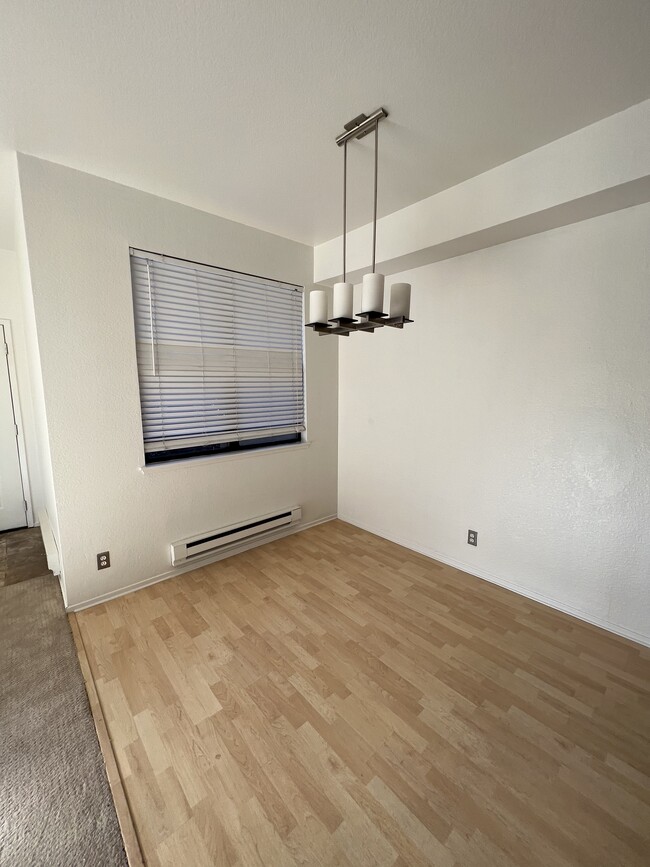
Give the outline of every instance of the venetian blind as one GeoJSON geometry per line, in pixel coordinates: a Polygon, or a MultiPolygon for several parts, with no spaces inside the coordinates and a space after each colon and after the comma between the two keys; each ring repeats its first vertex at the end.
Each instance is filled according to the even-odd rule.
{"type": "Polygon", "coordinates": [[[193,448],[211,444],[260,439],[304,431],[302,287],[138,250],[131,250],[131,267],[134,302],[137,355],[145,453],[193,448]]]}

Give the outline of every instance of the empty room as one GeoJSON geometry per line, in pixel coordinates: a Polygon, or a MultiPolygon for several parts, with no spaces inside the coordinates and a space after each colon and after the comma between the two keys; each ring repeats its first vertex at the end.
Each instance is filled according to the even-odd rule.
{"type": "Polygon", "coordinates": [[[84,3],[2,0],[0,38],[0,748],[0,865],[15,867],[645,867],[650,863],[650,6],[646,0],[217,0],[84,3]]]}

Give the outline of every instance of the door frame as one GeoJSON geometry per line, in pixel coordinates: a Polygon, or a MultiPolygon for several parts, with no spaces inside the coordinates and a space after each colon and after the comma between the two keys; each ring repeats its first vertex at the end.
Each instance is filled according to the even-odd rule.
{"type": "Polygon", "coordinates": [[[34,527],[35,525],[26,454],[26,446],[24,436],[24,429],[20,404],[20,397],[18,389],[18,378],[15,362],[12,329],[12,322],[8,319],[0,318],[0,325],[4,327],[4,338],[8,348],[7,361],[15,424],[18,428],[17,439],[20,471],[24,499],[27,505],[26,512],[27,527],[34,527]]]}

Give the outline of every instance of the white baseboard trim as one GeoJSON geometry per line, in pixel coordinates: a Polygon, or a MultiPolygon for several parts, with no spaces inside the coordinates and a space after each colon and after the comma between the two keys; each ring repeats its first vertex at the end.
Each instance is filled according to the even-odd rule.
{"type": "Polygon", "coordinates": [[[58,548],[49,517],[46,510],[41,510],[38,514],[38,519],[46,555],[48,568],[52,571],[54,575],[61,576],[61,568],[58,548]]]}
{"type": "Polygon", "coordinates": [[[77,612],[128,594],[184,573],[198,569],[210,564],[285,537],[308,529],[335,519],[337,515],[331,515],[313,521],[283,528],[260,539],[248,541],[216,554],[211,554],[176,568],[92,598],[66,607],[68,612],[77,612]]]}
{"type": "Polygon", "coordinates": [[[473,565],[452,558],[436,550],[419,545],[412,541],[397,537],[383,529],[363,524],[352,518],[339,514],[339,519],[354,526],[452,567],[516,593],[521,596],[535,601],[597,627],[650,648],[650,636],[598,617],[592,615],[544,594],[538,593],[509,580],[505,580],[473,565]]]}

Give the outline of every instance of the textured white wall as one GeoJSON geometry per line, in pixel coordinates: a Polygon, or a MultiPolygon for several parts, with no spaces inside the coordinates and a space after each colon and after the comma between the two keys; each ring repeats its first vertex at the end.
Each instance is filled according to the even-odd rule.
{"type": "Polygon", "coordinates": [[[16,211],[16,247],[19,281],[24,317],[24,330],[27,352],[28,370],[36,447],[36,457],[34,462],[37,466],[36,480],[31,476],[34,510],[39,521],[48,559],[48,565],[56,574],[60,574],[62,562],[57,506],[55,494],[41,361],[36,322],[21,196],[17,195],[15,203],[16,211]]]}
{"type": "Polygon", "coordinates": [[[639,206],[390,277],[413,282],[413,324],[402,332],[388,329],[339,341],[339,516],[348,521],[650,644],[650,205],[639,206]],[[468,527],[479,531],[478,548],[466,545],[468,527]]]}
{"type": "Polygon", "coordinates": [[[19,154],[19,175],[43,380],[67,602],[70,607],[169,571],[169,542],[281,507],[302,504],[305,523],[333,515],[336,510],[337,414],[337,342],[319,339],[310,332],[307,339],[307,403],[309,448],[251,455],[235,460],[210,459],[174,467],[156,467],[140,473],[142,442],[129,264],[129,245],[308,285],[313,275],[313,248],[57,165],[19,154]],[[96,552],[111,551],[111,569],[97,572],[96,552]]]}

